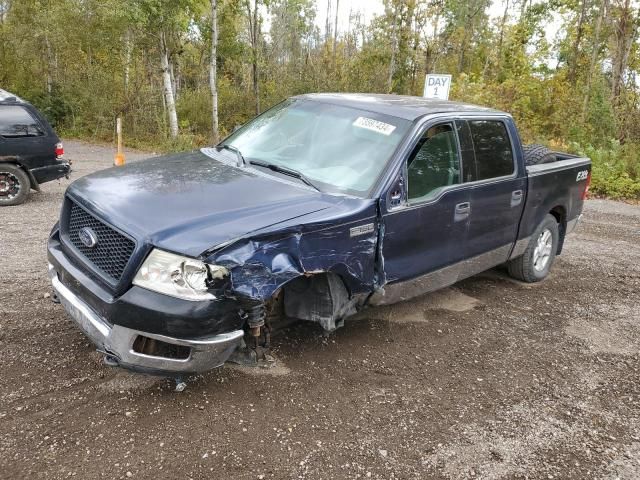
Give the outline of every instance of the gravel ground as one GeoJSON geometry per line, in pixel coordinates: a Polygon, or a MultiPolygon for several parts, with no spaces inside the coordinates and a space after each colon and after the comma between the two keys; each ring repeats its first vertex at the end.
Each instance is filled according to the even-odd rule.
{"type": "MultiPolygon", "coordinates": [[[[37,479],[76,478],[224,478],[253,479],[289,478],[582,479],[640,479],[640,207],[600,200],[588,201],[580,230],[569,239],[549,278],[541,284],[525,285],[512,280],[497,269],[442,291],[394,306],[368,310],[326,339],[314,324],[295,324],[275,340],[279,367],[270,370],[224,367],[196,379],[182,394],[173,393],[170,381],[107,368],[82,334],[74,327],[61,307],[51,303],[46,271],[45,239],[58,214],[63,192],[69,181],[47,184],[24,205],[0,210],[0,477],[37,479]]],[[[74,164],[73,178],[110,165],[113,153],[109,148],[68,141],[65,147],[74,164]]],[[[128,162],[146,156],[129,151],[128,162]]]]}

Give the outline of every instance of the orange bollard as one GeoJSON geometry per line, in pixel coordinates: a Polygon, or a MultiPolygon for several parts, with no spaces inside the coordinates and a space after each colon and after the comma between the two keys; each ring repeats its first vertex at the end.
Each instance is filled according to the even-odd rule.
{"type": "Polygon", "coordinates": [[[124,153],[122,149],[122,125],[121,118],[117,118],[116,124],[117,144],[117,152],[114,159],[114,166],[123,166],[125,163],[125,157],[124,153]]]}

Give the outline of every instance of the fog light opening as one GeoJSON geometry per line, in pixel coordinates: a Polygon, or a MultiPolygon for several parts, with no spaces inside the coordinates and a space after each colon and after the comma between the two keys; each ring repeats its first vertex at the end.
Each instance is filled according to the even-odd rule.
{"type": "Polygon", "coordinates": [[[138,335],[133,344],[133,350],[134,352],[150,356],[180,360],[185,360],[189,358],[191,353],[191,348],[184,346],[172,344],[148,337],[142,335],[138,335]]]}

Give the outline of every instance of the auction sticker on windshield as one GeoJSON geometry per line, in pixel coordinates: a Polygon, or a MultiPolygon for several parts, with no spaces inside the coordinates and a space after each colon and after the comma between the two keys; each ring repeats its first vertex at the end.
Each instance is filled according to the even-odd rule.
{"type": "Polygon", "coordinates": [[[373,119],[365,117],[359,117],[354,121],[353,126],[370,130],[379,133],[389,136],[396,128],[395,126],[373,119]]]}

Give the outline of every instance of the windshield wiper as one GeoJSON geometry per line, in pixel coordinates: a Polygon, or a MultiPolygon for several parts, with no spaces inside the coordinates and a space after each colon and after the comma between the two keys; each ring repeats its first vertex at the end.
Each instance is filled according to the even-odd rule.
{"type": "Polygon", "coordinates": [[[250,160],[249,163],[250,164],[267,168],[273,171],[281,173],[298,179],[309,186],[322,193],[322,191],[314,184],[302,173],[296,170],[270,163],[260,161],[256,161],[250,160]]]}
{"type": "Polygon", "coordinates": [[[228,144],[220,144],[215,147],[217,150],[226,149],[236,154],[237,158],[237,166],[242,166],[247,164],[247,162],[245,158],[242,154],[240,150],[236,147],[232,145],[228,144]]]}

